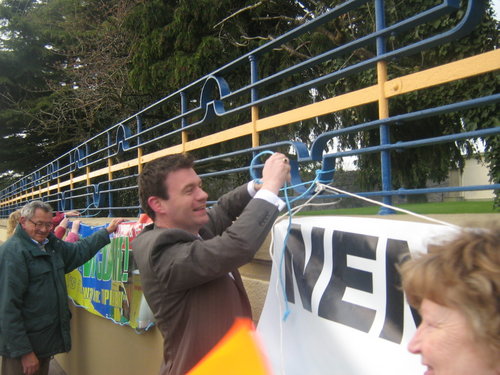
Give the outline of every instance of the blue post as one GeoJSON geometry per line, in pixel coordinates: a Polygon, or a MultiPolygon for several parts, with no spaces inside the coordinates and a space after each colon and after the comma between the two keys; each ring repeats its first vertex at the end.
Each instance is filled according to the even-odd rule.
{"type": "MultiPolygon", "coordinates": [[[[251,55],[248,57],[250,62],[251,84],[257,83],[259,79],[258,76],[258,60],[256,56],[255,55],[251,55]]],[[[251,102],[258,100],[258,93],[257,88],[253,87],[252,86],[251,93],[251,102]]]]}
{"type": "MultiPolygon", "coordinates": [[[[136,116],[137,134],[140,134],[142,130],[142,117],[139,115],[136,116]]],[[[137,138],[137,145],[140,145],[141,143],[141,139],[139,135],[137,138]]],[[[140,216],[142,212],[141,206],[140,208],[139,206],[138,215],[139,216],[140,216]]]]}
{"type": "MultiPolygon", "coordinates": [[[[86,208],[89,208],[91,203],[89,195],[90,195],[90,191],[88,186],[86,186],[85,191],[86,208]]],[[[90,152],[89,151],[89,146],[87,142],[85,145],[85,151],[84,166],[87,166],[88,164],[88,156],[90,152]]]]}
{"type": "MultiPolygon", "coordinates": [[[[386,150],[381,152],[381,169],[382,191],[388,191],[392,190],[391,164],[390,151],[386,150]]],[[[385,22],[385,12],[383,0],[375,0],[376,27],[377,31],[383,30],[386,27],[385,22]]],[[[390,129],[388,125],[380,125],[380,144],[383,145],[390,144],[390,129]]],[[[385,37],[377,37],[376,41],[377,55],[382,55],[386,53],[386,44],[385,37]]],[[[392,210],[381,206],[379,213],[381,215],[392,214],[396,213],[392,210]]],[[[390,205],[392,205],[392,196],[383,196],[383,203],[390,205]]]]}
{"type": "MultiPolygon", "coordinates": [[[[181,114],[185,114],[187,112],[188,108],[188,101],[186,93],[183,91],[180,92],[181,104],[181,114]]],[[[187,125],[187,121],[185,117],[183,116],[181,120],[181,125],[183,128],[187,125]]]]}
{"type": "MultiPolygon", "coordinates": [[[[111,190],[111,182],[107,182],[108,196],[108,208],[109,206],[108,212],[108,216],[110,217],[114,217],[113,210],[110,208],[113,207],[113,198],[111,190]]],[[[107,149],[108,159],[111,155],[111,148],[110,150],[111,142],[111,136],[110,132],[107,132],[107,136],[108,150],[107,149]]],[[[100,194],[99,192],[96,194],[100,194]]]]}
{"type": "MultiPolygon", "coordinates": [[[[250,63],[251,85],[255,84],[259,80],[258,67],[258,57],[252,54],[248,56],[250,63]]],[[[251,104],[258,100],[258,92],[257,88],[253,87],[251,89],[251,104]]],[[[260,144],[254,128],[252,135],[252,147],[256,147],[260,144]]],[[[252,117],[252,122],[258,118],[258,108],[253,105],[251,111],[252,117]]],[[[256,152],[253,152],[253,157],[256,157],[256,152]]]]}

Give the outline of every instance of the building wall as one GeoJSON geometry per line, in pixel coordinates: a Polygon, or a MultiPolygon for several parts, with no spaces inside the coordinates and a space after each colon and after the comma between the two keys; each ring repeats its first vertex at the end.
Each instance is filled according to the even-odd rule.
{"type": "MultiPolygon", "coordinates": [[[[488,173],[488,169],[487,165],[483,162],[475,159],[468,159],[465,164],[463,172],[461,176],[461,182],[460,186],[479,185],[489,185],[490,183],[488,173]]],[[[493,199],[495,195],[492,190],[488,190],[484,191],[467,191],[462,193],[465,200],[489,199],[493,199]]]]}
{"type": "Polygon", "coordinates": [[[146,332],[139,334],[129,327],[115,324],[109,320],[90,313],[81,308],[75,307],[72,302],[69,302],[72,315],[71,325],[72,341],[72,350],[66,354],[60,354],[55,357],[58,363],[68,375],[152,375],[156,375],[161,364],[162,350],[162,337],[156,326],[146,332]]]}

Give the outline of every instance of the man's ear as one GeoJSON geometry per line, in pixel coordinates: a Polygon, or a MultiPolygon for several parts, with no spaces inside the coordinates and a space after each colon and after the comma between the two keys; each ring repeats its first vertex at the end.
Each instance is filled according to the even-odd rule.
{"type": "Polygon", "coordinates": [[[165,206],[163,203],[164,200],[160,198],[155,196],[152,196],[148,198],[147,202],[149,206],[155,213],[160,214],[164,214],[166,211],[165,206]]]}
{"type": "Polygon", "coordinates": [[[19,222],[23,228],[24,228],[27,221],[28,220],[24,217],[20,217],[19,222]]]}

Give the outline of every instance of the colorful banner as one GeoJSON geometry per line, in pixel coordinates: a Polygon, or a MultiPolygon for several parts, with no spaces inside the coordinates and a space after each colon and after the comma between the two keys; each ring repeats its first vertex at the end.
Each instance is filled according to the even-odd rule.
{"type": "MultiPolygon", "coordinates": [[[[117,230],[111,239],[111,243],[100,250],[95,257],[74,271],[66,275],[66,279],[69,296],[76,305],[84,308],[90,312],[109,319],[118,324],[127,325],[139,331],[146,330],[153,325],[154,321],[153,315],[143,296],[139,272],[133,261],[131,242],[140,232],[146,224],[139,222],[127,222],[119,225],[117,230]]],[[[84,238],[105,226],[92,227],[81,224],[79,234],[84,238]]]]}
{"type": "Polygon", "coordinates": [[[419,314],[407,304],[399,285],[400,279],[396,268],[405,256],[419,252],[425,252],[429,241],[448,236],[453,229],[441,225],[425,224],[391,220],[331,216],[327,217],[308,217],[294,219],[289,231],[287,221],[279,223],[274,227],[273,254],[273,267],[266,301],[259,321],[258,330],[275,374],[298,375],[308,374],[321,375],[369,375],[373,374],[398,375],[420,375],[426,371],[420,363],[420,356],[410,354],[406,348],[420,320],[419,314]],[[288,236],[286,247],[283,241],[288,236]]]}

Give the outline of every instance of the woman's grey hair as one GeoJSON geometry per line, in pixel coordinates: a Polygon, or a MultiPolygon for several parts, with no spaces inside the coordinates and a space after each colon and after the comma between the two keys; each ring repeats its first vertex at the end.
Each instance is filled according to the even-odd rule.
{"type": "Polygon", "coordinates": [[[25,218],[30,219],[34,216],[35,212],[37,209],[41,209],[46,212],[52,214],[52,207],[48,204],[42,201],[36,200],[30,202],[21,208],[21,217],[25,218]]]}

